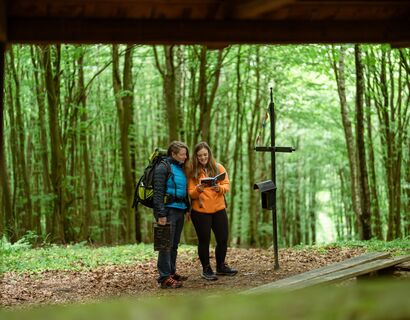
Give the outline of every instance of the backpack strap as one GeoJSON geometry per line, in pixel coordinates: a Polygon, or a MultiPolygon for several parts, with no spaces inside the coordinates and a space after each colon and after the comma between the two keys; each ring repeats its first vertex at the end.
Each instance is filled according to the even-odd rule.
{"type": "Polygon", "coordinates": [[[167,159],[168,158],[164,158],[160,161],[162,162],[166,165],[167,169],[167,180],[171,177],[175,187],[174,190],[174,196],[169,195],[165,195],[166,201],[164,202],[169,203],[173,202],[172,199],[179,199],[176,194],[177,190],[176,189],[176,183],[174,174],[173,174],[171,165],[167,159]]]}

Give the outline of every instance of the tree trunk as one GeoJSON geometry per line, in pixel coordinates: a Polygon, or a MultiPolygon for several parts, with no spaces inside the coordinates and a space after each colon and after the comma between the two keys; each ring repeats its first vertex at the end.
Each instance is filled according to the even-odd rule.
{"type": "Polygon", "coordinates": [[[199,107],[200,111],[199,128],[196,135],[197,137],[201,136],[202,141],[206,141],[210,144],[212,144],[210,132],[211,122],[211,115],[215,97],[219,85],[220,73],[222,65],[223,57],[223,50],[219,50],[216,64],[215,69],[212,74],[213,80],[212,82],[207,76],[208,64],[207,50],[206,46],[202,46],[200,53],[200,59],[199,74],[198,87],[199,107]],[[208,97],[208,83],[210,83],[210,92],[208,97]]]}
{"type": "Polygon", "coordinates": [[[373,222],[373,233],[377,239],[382,240],[383,238],[381,223],[381,216],[380,212],[379,199],[377,189],[377,183],[376,168],[374,151],[373,136],[372,132],[371,99],[369,90],[370,88],[370,74],[367,77],[367,89],[365,92],[366,116],[367,145],[368,153],[369,180],[370,191],[371,207],[371,216],[374,217],[373,222]]]}
{"type": "Polygon", "coordinates": [[[315,243],[316,245],[316,206],[317,208],[316,201],[316,197],[317,179],[316,175],[315,170],[311,169],[310,172],[310,181],[308,195],[309,193],[309,210],[310,232],[310,244],[314,245],[315,243]]]}
{"type": "Polygon", "coordinates": [[[66,193],[64,180],[66,176],[66,164],[58,116],[58,112],[60,105],[59,97],[60,73],[60,46],[56,44],[55,49],[56,58],[53,62],[55,69],[53,70],[51,54],[51,46],[46,46],[42,47],[42,66],[44,70],[45,81],[47,93],[49,124],[51,152],[51,181],[55,197],[53,212],[53,217],[52,240],[58,243],[65,243],[64,223],[66,212],[66,193]]]}
{"type": "Polygon", "coordinates": [[[357,173],[359,184],[358,183],[361,205],[361,214],[360,218],[361,220],[359,225],[362,227],[361,236],[361,240],[369,240],[372,238],[371,227],[371,214],[370,195],[368,183],[368,177],[364,137],[364,123],[363,100],[364,91],[363,68],[361,54],[361,50],[359,45],[355,45],[355,55],[356,77],[356,139],[357,161],[357,173]]]}
{"type": "Polygon", "coordinates": [[[78,74],[77,84],[76,105],[81,106],[80,113],[80,143],[82,154],[82,160],[84,167],[84,177],[83,184],[84,182],[85,207],[83,210],[80,234],[80,239],[83,241],[90,241],[91,239],[90,229],[91,223],[91,215],[93,208],[92,199],[93,201],[92,188],[93,183],[92,178],[92,174],[90,164],[90,158],[89,154],[90,146],[87,140],[88,117],[86,95],[84,81],[84,67],[83,69],[85,50],[82,46],[78,46],[78,56],[76,61],[78,74]]]}
{"type": "Polygon", "coordinates": [[[360,198],[358,193],[357,172],[357,168],[355,154],[356,156],[351,122],[349,118],[349,113],[346,95],[345,80],[345,74],[344,70],[345,66],[344,60],[345,54],[345,48],[341,47],[339,54],[340,54],[338,64],[336,61],[334,47],[332,50],[333,55],[332,64],[336,79],[340,104],[342,120],[347,151],[350,171],[351,191],[351,197],[354,211],[357,223],[358,223],[359,237],[363,240],[363,228],[361,224],[361,213],[360,198]]]}
{"type": "MultiPolygon", "coordinates": [[[[262,241],[259,240],[260,236],[257,230],[258,222],[258,215],[257,198],[258,194],[252,189],[255,182],[256,172],[256,163],[255,159],[257,155],[254,149],[256,139],[259,125],[261,107],[260,84],[260,47],[256,45],[254,54],[255,64],[255,88],[256,86],[255,98],[251,112],[251,120],[247,125],[247,147],[249,180],[248,181],[248,186],[250,191],[249,198],[250,229],[252,234],[250,244],[251,246],[255,246],[262,241]]],[[[240,68],[237,68],[238,85],[240,85],[240,68]]],[[[242,99],[239,95],[236,100],[241,101],[242,99]]],[[[249,71],[244,73],[249,75],[249,71]]],[[[242,109],[242,105],[238,107],[242,109]]],[[[264,223],[269,221],[263,221],[264,223]]]]}
{"type": "Polygon", "coordinates": [[[405,89],[410,87],[408,76],[410,70],[407,59],[402,53],[400,56],[400,63],[392,59],[392,51],[382,47],[380,61],[380,70],[373,72],[374,91],[378,93],[373,95],[381,129],[380,135],[383,153],[383,158],[386,176],[388,200],[388,223],[387,240],[391,240],[396,238],[400,238],[402,234],[401,229],[401,173],[403,149],[403,145],[407,128],[409,124],[409,97],[405,89]],[[403,78],[406,82],[403,87],[403,78]],[[405,72],[403,77],[403,68],[405,72]]]}
{"type": "MultiPolygon", "coordinates": [[[[3,115],[4,105],[4,90],[1,90],[0,95],[0,177],[2,202],[3,206],[0,210],[4,212],[4,221],[2,214],[0,217],[4,222],[0,231],[0,237],[5,235],[7,239],[13,242],[17,240],[15,237],[14,222],[12,211],[11,195],[6,160],[4,145],[4,119],[3,115]]],[[[5,47],[4,43],[0,42],[0,88],[4,88],[5,47]]]]}
{"type": "Polygon", "coordinates": [[[404,217],[404,236],[407,237],[410,235],[410,183],[410,138],[408,135],[407,140],[407,150],[406,171],[406,186],[407,184],[406,193],[406,202],[404,208],[405,208],[404,217]]]}
{"type": "MultiPolygon", "coordinates": [[[[39,74],[41,58],[41,50],[36,46],[32,45],[30,48],[31,54],[31,59],[33,67],[35,86],[36,97],[38,108],[39,138],[40,146],[38,146],[41,159],[42,167],[41,171],[42,177],[42,190],[44,195],[50,195],[52,192],[50,177],[49,161],[48,154],[48,149],[47,132],[45,115],[46,117],[45,94],[46,90],[45,87],[44,78],[39,74]]],[[[48,213],[52,211],[52,203],[46,199],[44,207],[45,212],[47,212],[45,220],[45,232],[47,236],[52,233],[52,215],[48,213]]]]}
{"type": "Polygon", "coordinates": [[[25,202],[22,223],[23,221],[23,234],[27,231],[32,229],[32,203],[31,196],[30,183],[28,175],[25,142],[25,136],[27,132],[24,127],[20,95],[20,83],[15,64],[13,48],[9,50],[10,63],[10,67],[14,81],[15,87],[15,93],[14,95],[16,118],[15,118],[18,136],[17,137],[18,152],[17,157],[20,170],[23,182],[23,194],[26,201],[25,202]]]}
{"type": "MultiPolygon", "coordinates": [[[[237,203],[237,199],[235,199],[237,191],[240,186],[238,185],[240,178],[238,175],[238,164],[241,158],[240,149],[241,144],[242,146],[242,123],[243,117],[240,102],[239,103],[237,99],[236,110],[235,129],[235,134],[236,140],[234,149],[233,154],[233,173],[231,176],[231,186],[230,199],[231,201],[229,205],[229,219],[230,223],[229,227],[230,231],[229,233],[232,234],[232,228],[234,224],[236,227],[235,233],[239,236],[236,241],[238,245],[241,243],[241,237],[242,211],[235,212],[236,206],[240,204],[237,203]],[[234,213],[236,218],[234,220],[234,213]]],[[[239,69],[240,60],[241,46],[238,46],[237,63],[236,68],[239,69]]],[[[240,91],[240,85],[239,80],[237,80],[236,93],[236,98],[238,99],[240,96],[239,89],[240,91]]]]}
{"type": "MultiPolygon", "coordinates": [[[[19,228],[20,223],[19,219],[20,215],[20,211],[24,209],[18,204],[16,200],[19,195],[19,191],[18,184],[20,180],[18,166],[17,156],[18,152],[16,143],[10,143],[12,177],[13,178],[9,179],[14,181],[13,186],[13,190],[9,193],[11,193],[11,211],[7,213],[10,215],[10,220],[6,220],[6,227],[9,222],[13,224],[7,229],[12,233],[10,238],[12,242],[17,241],[20,236],[21,236],[19,228]]],[[[7,93],[8,107],[9,124],[10,128],[10,141],[18,141],[17,134],[17,130],[15,122],[14,111],[14,105],[12,89],[11,83],[12,81],[9,77],[8,82],[9,84],[6,93],[7,93]]],[[[7,160],[6,155],[3,157],[7,160]]]]}
{"type": "Polygon", "coordinates": [[[301,244],[302,240],[301,223],[301,191],[300,187],[301,177],[301,162],[302,161],[298,160],[296,166],[297,166],[296,171],[296,187],[294,199],[294,224],[293,226],[294,228],[292,245],[297,245],[301,244]]]}
{"type": "Polygon", "coordinates": [[[174,61],[174,46],[172,45],[170,46],[164,46],[165,66],[161,66],[158,58],[157,51],[155,46],[153,47],[154,51],[155,59],[157,68],[161,75],[163,80],[163,92],[165,99],[166,112],[167,116],[168,124],[168,143],[174,140],[178,140],[178,130],[183,127],[183,124],[178,121],[180,119],[176,101],[176,77],[174,61]]]}
{"type": "Polygon", "coordinates": [[[289,246],[287,231],[287,213],[286,215],[287,207],[287,201],[285,186],[285,162],[283,156],[280,163],[281,165],[281,169],[280,190],[280,194],[279,198],[281,217],[281,237],[283,242],[285,246],[289,246]]]}
{"type": "Polygon", "coordinates": [[[129,139],[128,135],[131,118],[132,90],[130,90],[130,79],[127,79],[132,68],[132,54],[126,55],[124,61],[124,83],[122,87],[119,66],[119,58],[118,45],[113,45],[113,85],[115,100],[117,111],[120,136],[121,153],[123,176],[124,181],[123,188],[125,202],[121,209],[121,215],[123,224],[122,229],[122,240],[130,243],[135,242],[135,218],[133,210],[131,207],[133,199],[133,185],[131,169],[129,139]]]}

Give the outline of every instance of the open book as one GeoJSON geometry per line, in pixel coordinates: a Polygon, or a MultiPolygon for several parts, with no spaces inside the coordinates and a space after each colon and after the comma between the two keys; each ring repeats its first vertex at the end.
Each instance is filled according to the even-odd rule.
{"type": "Polygon", "coordinates": [[[225,179],[226,173],[227,172],[223,172],[213,177],[204,178],[200,179],[200,183],[206,187],[209,187],[216,186],[218,181],[221,181],[225,179]]]}

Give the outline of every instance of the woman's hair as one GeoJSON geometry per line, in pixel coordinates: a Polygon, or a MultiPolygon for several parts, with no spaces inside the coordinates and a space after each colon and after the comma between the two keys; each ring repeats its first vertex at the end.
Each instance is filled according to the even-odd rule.
{"type": "Polygon", "coordinates": [[[218,174],[218,170],[216,162],[213,157],[212,152],[209,146],[206,142],[199,142],[194,148],[193,154],[194,154],[192,161],[192,171],[191,169],[192,176],[196,179],[198,179],[201,171],[202,170],[202,166],[199,162],[197,155],[197,154],[200,150],[205,149],[208,151],[208,161],[205,167],[206,170],[209,176],[215,176],[218,174]]]}
{"type": "MultiPolygon", "coordinates": [[[[190,166],[189,161],[189,150],[188,146],[184,143],[180,141],[172,141],[168,147],[167,154],[167,156],[172,157],[172,153],[176,153],[175,154],[179,153],[180,150],[184,148],[186,149],[187,157],[187,158],[183,166],[185,169],[185,170],[189,170],[190,166]]],[[[188,175],[188,171],[184,172],[188,175]]]]}

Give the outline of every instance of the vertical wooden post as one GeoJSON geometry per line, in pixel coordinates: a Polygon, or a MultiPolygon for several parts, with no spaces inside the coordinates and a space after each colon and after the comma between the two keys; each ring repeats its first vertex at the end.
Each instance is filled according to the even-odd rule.
{"type": "Polygon", "coordinates": [[[278,251],[278,246],[277,223],[276,188],[276,152],[281,152],[290,153],[296,150],[292,147],[279,147],[275,146],[275,114],[273,98],[273,90],[274,89],[270,88],[270,101],[269,108],[271,131],[271,147],[256,146],[254,151],[265,152],[271,152],[271,170],[272,180],[274,187],[272,190],[273,194],[272,205],[271,203],[272,217],[273,237],[274,257],[274,269],[277,270],[281,267],[279,266],[278,251]]]}
{"type": "MultiPolygon", "coordinates": [[[[275,261],[274,265],[274,269],[277,270],[281,267],[279,266],[278,253],[278,248],[277,225],[277,217],[276,194],[276,188],[273,191],[273,196],[272,217],[273,237],[274,257],[275,261]]],[[[271,136],[271,147],[274,148],[275,146],[275,114],[273,98],[273,92],[271,87],[270,89],[270,99],[269,110],[270,114],[271,136]]],[[[271,167],[272,180],[275,186],[276,186],[276,154],[274,150],[271,154],[271,167]]]]}

